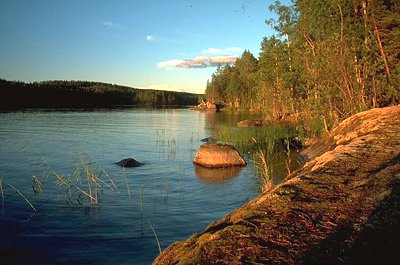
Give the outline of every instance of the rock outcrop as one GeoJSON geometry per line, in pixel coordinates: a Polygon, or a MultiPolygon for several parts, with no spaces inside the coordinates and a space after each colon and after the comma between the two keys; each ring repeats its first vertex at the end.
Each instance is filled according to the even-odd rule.
{"type": "Polygon", "coordinates": [[[218,143],[210,144],[206,143],[206,144],[201,145],[193,161],[195,164],[206,167],[213,168],[228,167],[232,167],[236,166],[241,167],[246,166],[247,164],[243,157],[240,154],[233,146],[226,144],[222,144],[218,143]]]}
{"type": "Polygon", "coordinates": [[[289,176],[283,183],[260,195],[240,208],[208,226],[203,232],[195,234],[185,241],[175,243],[161,253],[153,264],[388,264],[397,259],[397,253],[400,242],[400,105],[381,109],[375,109],[357,114],[344,121],[325,138],[309,147],[303,154],[309,160],[303,168],[289,176]]]}

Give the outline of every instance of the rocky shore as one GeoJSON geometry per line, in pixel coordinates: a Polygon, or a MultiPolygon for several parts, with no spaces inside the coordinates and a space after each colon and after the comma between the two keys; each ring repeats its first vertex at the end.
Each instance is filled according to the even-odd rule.
{"type": "Polygon", "coordinates": [[[344,121],[327,136],[304,150],[303,155],[308,161],[303,168],[288,176],[283,183],[260,195],[240,208],[208,226],[205,230],[192,236],[187,240],[175,243],[163,251],[152,264],[385,264],[390,264],[397,259],[397,250],[400,243],[400,106],[378,109],[374,109],[355,115],[344,121]]]}

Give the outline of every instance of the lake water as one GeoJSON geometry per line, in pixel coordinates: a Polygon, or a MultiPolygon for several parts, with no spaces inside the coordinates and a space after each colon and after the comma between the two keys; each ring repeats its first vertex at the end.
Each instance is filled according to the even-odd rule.
{"type": "Polygon", "coordinates": [[[0,244],[1,264],[150,264],[159,253],[158,244],[164,249],[174,242],[185,239],[258,195],[260,191],[260,181],[254,174],[252,163],[239,170],[225,172],[211,171],[196,167],[191,163],[204,137],[211,136],[216,125],[222,123],[234,123],[248,117],[237,114],[191,111],[184,109],[160,109],[118,108],[114,109],[78,110],[29,110],[0,113],[0,174],[1,180],[0,207],[0,244]],[[87,198],[78,189],[87,191],[87,178],[76,179],[83,175],[75,172],[77,168],[82,168],[88,164],[99,172],[102,167],[109,177],[102,173],[103,188],[98,187],[98,204],[90,204],[87,198]],[[123,169],[114,163],[131,156],[144,164],[140,167],[123,169]],[[74,184],[69,189],[60,182],[61,178],[74,184]],[[35,212],[27,201],[35,208],[35,212]]]}

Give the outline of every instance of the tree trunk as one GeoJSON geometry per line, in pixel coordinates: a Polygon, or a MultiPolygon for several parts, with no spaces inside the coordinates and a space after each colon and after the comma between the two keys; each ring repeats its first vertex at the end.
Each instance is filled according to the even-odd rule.
{"type": "Polygon", "coordinates": [[[382,58],[384,62],[387,74],[390,79],[391,76],[390,69],[388,64],[386,56],[382,43],[379,32],[375,18],[374,14],[372,12],[372,17],[374,25],[376,39],[377,39],[381,55],[382,58]]]}

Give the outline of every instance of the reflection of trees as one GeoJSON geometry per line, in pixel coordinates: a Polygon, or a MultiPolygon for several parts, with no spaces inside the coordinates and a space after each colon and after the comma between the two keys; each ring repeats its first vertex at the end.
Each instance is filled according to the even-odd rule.
{"type": "Polygon", "coordinates": [[[260,112],[238,111],[218,111],[220,112],[212,111],[205,111],[205,128],[211,131],[211,136],[217,137],[216,130],[220,124],[228,125],[237,126],[237,123],[243,120],[250,119],[259,119],[263,117],[263,114],[260,112]]]}

